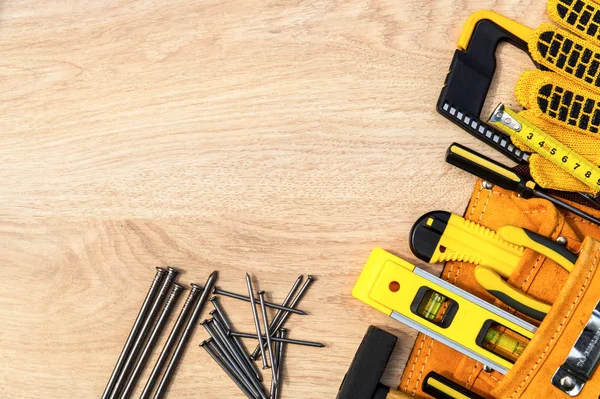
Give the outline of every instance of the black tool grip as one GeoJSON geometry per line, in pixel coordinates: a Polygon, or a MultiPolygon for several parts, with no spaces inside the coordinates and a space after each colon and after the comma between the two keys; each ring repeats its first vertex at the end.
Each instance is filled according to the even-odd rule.
{"type": "Polygon", "coordinates": [[[422,390],[426,393],[437,399],[454,399],[458,397],[465,397],[471,399],[485,399],[477,394],[451,380],[433,371],[428,373],[423,381],[422,390]],[[438,383],[434,385],[434,381],[438,383]]]}
{"type": "Polygon", "coordinates": [[[521,177],[507,167],[479,153],[457,143],[453,143],[448,149],[446,153],[446,162],[502,188],[520,193],[524,188],[521,177]]]}
{"type": "Polygon", "coordinates": [[[397,337],[383,330],[373,326],[370,326],[361,343],[349,368],[341,385],[336,399],[384,399],[389,391],[389,387],[385,387],[379,382],[396,343],[397,337]]]}
{"type": "Polygon", "coordinates": [[[521,313],[534,319],[542,322],[547,314],[536,309],[530,307],[518,301],[517,299],[513,298],[506,293],[501,291],[489,290],[488,292],[495,297],[510,307],[521,313]]]}

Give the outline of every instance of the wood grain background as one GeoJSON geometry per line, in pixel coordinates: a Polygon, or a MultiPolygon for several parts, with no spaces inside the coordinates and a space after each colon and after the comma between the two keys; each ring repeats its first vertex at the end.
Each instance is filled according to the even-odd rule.
{"type": "MultiPolygon", "coordinates": [[[[492,0],[404,1],[354,0],[237,1],[1,0],[0,5],[0,259],[0,398],[99,398],[158,265],[175,265],[185,270],[179,281],[202,283],[213,268],[220,271],[220,287],[244,293],[244,272],[249,271],[273,300],[281,301],[298,275],[310,273],[319,278],[301,305],[311,316],[289,318],[290,336],[326,342],[327,349],[289,347],[282,398],[333,398],[366,328],[373,323],[397,334],[400,342],[383,382],[396,386],[416,334],[351,298],[350,291],[372,247],[383,247],[414,261],[407,244],[408,231],[417,217],[436,208],[462,213],[475,179],[445,164],[442,157],[450,142],[458,141],[499,159],[503,158],[435,113],[435,107],[461,28],[470,13],[488,7],[533,27],[546,20],[543,1],[492,0]]],[[[170,398],[244,397],[197,345],[206,335],[198,328],[174,382],[170,398]]],[[[511,91],[518,74],[531,65],[525,55],[503,47],[500,74],[487,110],[500,99],[516,107],[511,91]]],[[[251,331],[250,307],[225,299],[224,304],[238,328],[251,331]]]]}

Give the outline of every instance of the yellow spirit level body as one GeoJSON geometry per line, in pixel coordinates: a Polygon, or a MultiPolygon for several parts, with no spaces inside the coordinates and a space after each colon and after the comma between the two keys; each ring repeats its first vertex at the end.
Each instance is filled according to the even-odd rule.
{"type": "Polygon", "coordinates": [[[369,258],[352,292],[353,296],[395,319],[500,372],[504,374],[513,366],[511,361],[481,346],[478,342],[486,325],[496,323],[528,339],[533,337],[536,327],[437,277],[432,275],[397,257],[381,249],[375,249],[369,258]],[[424,290],[432,290],[454,302],[456,306],[449,322],[444,324],[428,320],[416,312],[417,300],[424,290]]]}

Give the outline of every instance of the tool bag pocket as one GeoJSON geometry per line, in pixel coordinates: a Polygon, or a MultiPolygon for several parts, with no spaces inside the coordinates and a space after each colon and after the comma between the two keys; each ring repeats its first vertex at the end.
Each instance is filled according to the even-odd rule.
{"type": "Polygon", "coordinates": [[[558,296],[532,340],[510,371],[491,393],[493,397],[505,399],[534,399],[567,398],[598,399],[600,395],[600,371],[595,370],[600,354],[600,274],[598,270],[600,259],[600,242],[587,236],[584,241],[576,264],[558,296]]]}

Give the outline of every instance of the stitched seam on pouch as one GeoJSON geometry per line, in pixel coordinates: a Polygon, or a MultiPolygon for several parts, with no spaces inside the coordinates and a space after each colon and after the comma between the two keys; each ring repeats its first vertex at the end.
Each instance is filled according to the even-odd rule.
{"type": "Polygon", "coordinates": [[[588,224],[592,225],[593,227],[600,228],[600,226],[596,224],[580,218],[575,216],[569,215],[564,215],[565,218],[573,219],[574,220],[581,223],[588,224]]]}
{"type": "Polygon", "coordinates": [[[479,364],[479,362],[476,362],[469,376],[467,383],[467,385],[470,385],[473,375],[475,372],[479,364]]]}
{"type": "Polygon", "coordinates": [[[523,290],[528,281],[537,267],[542,257],[541,253],[537,258],[535,263],[531,270],[530,271],[527,277],[521,286],[521,290],[523,290]]]}
{"type": "Polygon", "coordinates": [[[548,210],[547,209],[543,209],[541,210],[527,211],[523,211],[524,214],[529,214],[544,213],[548,210]]]}
{"type": "Polygon", "coordinates": [[[566,313],[557,329],[544,350],[534,365],[530,370],[525,378],[521,383],[514,391],[510,398],[514,398],[517,393],[521,390],[524,385],[528,380],[533,372],[535,370],[546,355],[550,347],[563,327],[565,323],[570,316],[575,306],[579,301],[585,290],[597,265],[598,258],[600,255],[600,247],[596,252],[594,259],[585,281],[582,285],[578,294],[571,305],[568,312],[566,313]]]}
{"type": "Polygon", "coordinates": [[[516,196],[513,194],[507,194],[497,191],[492,191],[492,193],[501,196],[499,197],[506,196],[510,199],[514,198],[516,196]]]}
{"type": "Polygon", "coordinates": [[[424,345],[426,336],[423,333],[421,343],[416,356],[410,371],[404,390],[407,391],[417,362],[420,356],[421,351],[424,345]]]}
{"type": "Polygon", "coordinates": [[[415,397],[417,388],[420,384],[422,375],[431,353],[432,348],[434,344],[434,340],[432,339],[424,362],[420,371],[420,373],[415,384],[415,386],[411,395],[415,397]]]}

